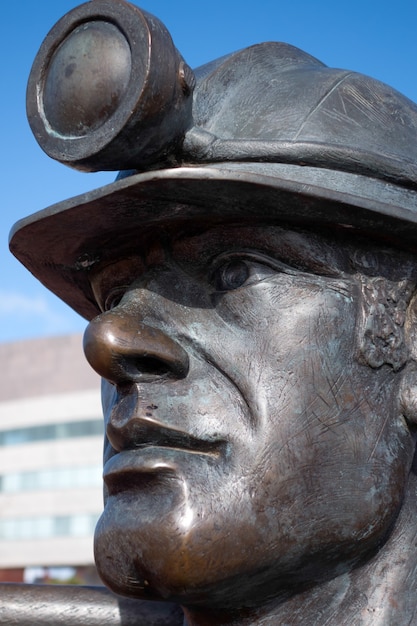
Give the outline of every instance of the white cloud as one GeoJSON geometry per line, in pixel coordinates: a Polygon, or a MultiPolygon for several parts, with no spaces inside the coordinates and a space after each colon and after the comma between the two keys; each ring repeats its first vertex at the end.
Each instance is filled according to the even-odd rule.
{"type": "Polygon", "coordinates": [[[0,291],[0,314],[1,316],[13,314],[22,315],[24,316],[28,314],[43,315],[51,313],[46,299],[40,296],[31,297],[15,292],[5,292],[0,291]]]}
{"type": "MultiPolygon", "coordinates": [[[[85,325],[79,317],[68,308],[64,309],[64,306],[59,301],[49,300],[47,296],[42,294],[28,295],[14,291],[0,291],[0,322],[7,335],[14,338],[42,335],[77,332],[81,330],[85,325]]],[[[0,341],[6,339],[0,336],[0,341]]]]}

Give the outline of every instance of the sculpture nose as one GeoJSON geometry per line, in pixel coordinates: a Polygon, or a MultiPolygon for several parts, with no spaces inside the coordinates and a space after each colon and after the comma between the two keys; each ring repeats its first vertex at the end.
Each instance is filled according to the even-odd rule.
{"type": "Polygon", "coordinates": [[[116,309],[98,316],[91,321],[87,327],[84,336],[83,345],[86,358],[96,372],[111,383],[119,386],[133,382],[148,381],[159,378],[184,378],[187,374],[189,367],[189,360],[187,352],[174,340],[161,330],[139,322],[136,318],[116,309]]]}

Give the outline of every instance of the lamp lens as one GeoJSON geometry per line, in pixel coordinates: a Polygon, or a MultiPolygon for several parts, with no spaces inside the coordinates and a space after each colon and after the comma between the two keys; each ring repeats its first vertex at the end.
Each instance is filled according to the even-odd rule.
{"type": "Polygon", "coordinates": [[[52,56],[45,78],[43,94],[43,109],[46,120],[52,130],[62,136],[71,137],[81,137],[98,128],[108,120],[118,107],[128,87],[131,71],[131,54],[128,42],[121,31],[112,23],[102,20],[97,20],[81,24],[68,35],[57,48],[52,56]]]}

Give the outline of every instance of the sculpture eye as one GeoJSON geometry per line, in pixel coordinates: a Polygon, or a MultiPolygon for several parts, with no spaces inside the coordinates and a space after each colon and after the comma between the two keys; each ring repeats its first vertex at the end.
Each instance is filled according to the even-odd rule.
{"type": "Polygon", "coordinates": [[[297,270],[282,262],[260,252],[245,251],[237,254],[218,257],[216,261],[216,267],[212,273],[210,282],[215,289],[219,292],[232,291],[244,286],[249,286],[274,277],[277,273],[294,275],[299,273],[297,270]]]}
{"type": "Polygon", "coordinates": [[[217,291],[226,291],[236,289],[242,286],[246,282],[250,275],[250,270],[247,263],[243,260],[235,259],[227,262],[220,266],[216,271],[213,278],[214,278],[213,282],[217,291]]]}
{"type": "Polygon", "coordinates": [[[105,299],[103,309],[103,311],[108,311],[116,307],[121,301],[126,291],[126,286],[122,286],[111,290],[105,299]]]}

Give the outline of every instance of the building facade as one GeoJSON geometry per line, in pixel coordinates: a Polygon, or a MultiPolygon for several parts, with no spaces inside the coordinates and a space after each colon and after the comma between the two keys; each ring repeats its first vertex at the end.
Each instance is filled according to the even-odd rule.
{"type": "Polygon", "coordinates": [[[103,430],[100,400],[100,378],[90,369],[83,356],[81,335],[60,336],[0,345],[0,360],[2,371],[0,382],[0,581],[23,581],[28,571],[56,571],[55,568],[72,567],[74,572],[93,570],[93,529],[102,509],[102,450],[103,430]]]}

